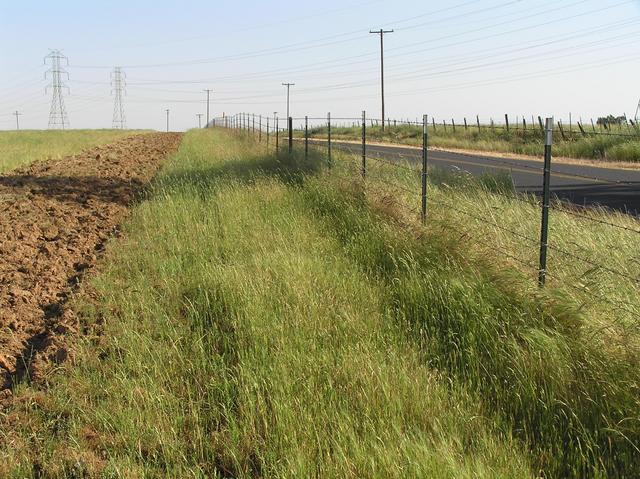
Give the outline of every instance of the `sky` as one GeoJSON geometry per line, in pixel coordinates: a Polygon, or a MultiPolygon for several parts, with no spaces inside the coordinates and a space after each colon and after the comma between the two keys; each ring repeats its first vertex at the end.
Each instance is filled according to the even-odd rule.
{"type": "Polygon", "coordinates": [[[640,0],[348,0],[316,2],[264,1],[169,1],[161,0],[59,1],[0,0],[0,130],[15,129],[17,109],[21,129],[47,129],[51,99],[43,58],[53,49],[60,49],[68,59],[64,100],[71,128],[111,128],[114,99],[109,77],[117,65],[126,73],[126,94],[123,100],[128,128],[165,129],[165,109],[170,109],[170,130],[184,130],[198,126],[197,114],[206,114],[206,89],[212,89],[210,117],[243,113],[286,116],[286,90],[282,83],[291,81],[291,115],[295,117],[359,117],[364,110],[369,117],[380,118],[380,40],[370,29],[395,30],[384,37],[386,117],[415,120],[425,113],[439,121],[488,120],[504,121],[505,112],[513,119],[553,116],[564,121],[595,118],[608,114],[635,116],[640,95],[640,0]]]}

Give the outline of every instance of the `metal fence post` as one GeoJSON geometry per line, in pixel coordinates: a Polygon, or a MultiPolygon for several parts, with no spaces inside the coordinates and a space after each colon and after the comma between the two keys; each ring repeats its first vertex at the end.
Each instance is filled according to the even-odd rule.
{"type": "Polygon", "coordinates": [[[546,268],[547,259],[548,239],[548,227],[550,195],[551,163],[551,156],[553,129],[553,117],[546,118],[545,133],[544,162],[543,187],[542,218],[541,225],[540,248],[539,273],[538,282],[540,287],[545,286],[547,266],[546,268]]]}
{"type": "Polygon", "coordinates": [[[252,131],[254,138],[255,136],[255,114],[252,114],[252,131]]]}
{"type": "Polygon", "coordinates": [[[269,128],[269,118],[267,115],[266,122],[266,144],[268,148],[269,142],[269,137],[270,133],[269,128]]]}
{"type": "Polygon", "coordinates": [[[364,180],[367,175],[367,114],[363,109],[362,114],[362,173],[362,179],[364,180]]]}
{"type": "Polygon", "coordinates": [[[330,167],[332,163],[331,138],[331,116],[330,111],[327,115],[328,141],[328,163],[330,167]]]}
{"type": "Polygon", "coordinates": [[[366,112],[362,110],[362,169],[361,173],[364,180],[366,176],[366,112]]]}
{"type": "Polygon", "coordinates": [[[258,128],[259,142],[263,141],[262,140],[262,115],[259,115],[259,123],[258,128]]]}
{"type": "Polygon", "coordinates": [[[275,147],[276,153],[278,152],[279,148],[279,119],[280,118],[276,117],[275,129],[276,137],[275,147]]]}
{"type": "Polygon", "coordinates": [[[293,121],[292,117],[288,117],[288,152],[291,156],[293,149],[293,121]]]}
{"type": "Polygon", "coordinates": [[[308,116],[305,116],[305,160],[309,159],[308,158],[309,137],[308,132],[308,116]]]}
{"type": "Polygon", "coordinates": [[[422,137],[422,163],[421,206],[421,220],[424,225],[426,223],[427,205],[427,172],[428,150],[427,152],[428,144],[428,120],[427,115],[423,115],[422,137]]]}
{"type": "Polygon", "coordinates": [[[563,141],[566,140],[566,139],[562,123],[561,121],[558,121],[558,125],[562,138],[563,141]]]}

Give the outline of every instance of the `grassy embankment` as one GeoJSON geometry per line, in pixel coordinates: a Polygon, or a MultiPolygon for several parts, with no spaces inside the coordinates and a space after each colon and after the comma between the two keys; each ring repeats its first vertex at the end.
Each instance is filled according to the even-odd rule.
{"type": "MultiPolygon", "coordinates": [[[[53,376],[44,393],[20,385],[13,408],[2,420],[0,470],[4,476],[24,477],[36,468],[51,477],[104,473],[104,477],[533,477],[577,477],[636,476],[640,471],[640,408],[637,328],[592,298],[578,310],[579,294],[541,293],[529,286],[531,274],[447,228],[464,228],[473,235],[486,235],[487,222],[472,222],[432,203],[429,228],[423,229],[398,201],[409,201],[373,186],[375,175],[384,173],[371,164],[367,189],[349,171],[358,164],[339,157],[330,173],[316,161],[266,154],[263,148],[216,131],[190,131],[179,150],[125,226],[125,237],[109,247],[102,272],[92,282],[95,294],[75,300],[87,336],[80,338],[74,365],[53,376]]],[[[538,216],[527,204],[494,194],[500,183],[434,177],[429,198],[470,208],[493,208],[492,214],[517,224],[538,216]]],[[[619,268],[623,247],[638,251],[638,240],[628,232],[612,232],[559,214],[553,217],[554,239],[588,245],[605,264],[619,268]]],[[[550,263],[559,277],[572,278],[578,268],[569,259],[552,256],[550,263]]],[[[523,246],[496,231],[490,238],[516,256],[530,254],[523,246]]],[[[599,286],[637,297],[637,283],[617,288],[613,279],[596,272],[599,286]]],[[[389,168],[384,177],[414,187],[410,172],[389,168]]],[[[628,222],[623,216],[607,216],[607,221],[628,222]]],[[[638,265],[629,264],[626,271],[637,275],[638,265]]]]}
{"type": "MultiPolygon", "coordinates": [[[[530,128],[526,130],[511,128],[508,133],[504,127],[497,126],[493,129],[483,125],[480,130],[470,125],[468,131],[458,124],[454,132],[451,124],[445,129],[442,124],[428,127],[430,146],[448,148],[529,155],[540,157],[543,153],[544,145],[543,135],[540,131],[530,128]]],[[[640,162],[640,131],[629,126],[630,130],[617,128],[610,135],[600,134],[583,136],[578,130],[570,132],[565,128],[565,140],[557,128],[554,134],[554,155],[569,158],[627,162],[640,162]]],[[[414,125],[386,126],[384,133],[379,126],[367,127],[367,136],[370,141],[376,141],[420,146],[422,141],[422,128],[414,125]]],[[[361,140],[361,127],[357,127],[332,127],[332,139],[361,140]]],[[[325,127],[310,129],[310,137],[326,138],[327,132],[325,127]]]]}
{"type": "Polygon", "coordinates": [[[76,153],[86,148],[109,143],[120,137],[135,134],[141,132],[134,130],[67,130],[63,131],[55,130],[24,130],[20,131],[6,131],[0,132],[0,173],[28,164],[36,160],[52,158],[57,158],[76,153]]]}

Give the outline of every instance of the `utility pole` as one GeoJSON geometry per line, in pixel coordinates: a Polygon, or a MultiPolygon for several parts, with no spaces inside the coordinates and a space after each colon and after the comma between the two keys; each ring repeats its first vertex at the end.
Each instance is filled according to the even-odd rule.
{"type": "Polygon", "coordinates": [[[122,99],[123,93],[126,93],[126,84],[125,80],[126,76],[120,67],[115,67],[111,75],[111,79],[112,91],[115,95],[114,100],[114,106],[112,124],[112,128],[117,129],[126,129],[126,122],[122,99]]]}
{"type": "Polygon", "coordinates": [[[289,118],[290,114],[290,107],[289,109],[290,103],[290,88],[291,86],[295,86],[295,83],[282,83],[282,85],[287,87],[287,119],[289,118]]]}
{"type": "Polygon", "coordinates": [[[395,30],[385,30],[381,29],[377,31],[372,31],[370,30],[369,34],[376,34],[380,35],[380,52],[381,74],[381,99],[382,121],[382,129],[384,132],[385,122],[385,110],[384,87],[384,44],[383,42],[384,34],[389,33],[393,33],[395,30]]]}
{"type": "Polygon", "coordinates": [[[68,58],[62,54],[60,50],[51,50],[49,54],[44,57],[44,63],[51,62],[51,68],[45,74],[46,79],[50,73],[51,77],[51,83],[45,89],[45,94],[50,87],[52,90],[52,97],[50,109],[50,113],[48,127],[50,129],[64,129],[69,126],[69,121],[67,115],[63,97],[63,90],[66,89],[69,93],[69,89],[64,83],[62,78],[65,74],[69,80],[69,75],[61,65],[61,60],[65,60],[68,66],[68,58]]]}
{"type": "Polygon", "coordinates": [[[201,125],[201,119],[203,115],[204,114],[198,114],[196,115],[198,118],[198,127],[201,128],[202,128],[201,125]]]}
{"type": "Polygon", "coordinates": [[[19,111],[16,110],[13,114],[16,118],[16,130],[20,131],[19,124],[19,116],[22,115],[19,111]]]}
{"type": "Polygon", "coordinates": [[[635,116],[635,121],[637,124],[639,120],[640,106],[640,100],[639,100],[636,111],[635,116]]]}
{"type": "Polygon", "coordinates": [[[202,91],[205,91],[207,94],[207,99],[206,118],[206,123],[205,127],[207,127],[209,126],[210,114],[210,93],[214,90],[208,89],[206,89],[202,91]]]}
{"type": "Polygon", "coordinates": [[[166,131],[169,132],[169,114],[170,110],[168,109],[166,109],[166,131]]]}

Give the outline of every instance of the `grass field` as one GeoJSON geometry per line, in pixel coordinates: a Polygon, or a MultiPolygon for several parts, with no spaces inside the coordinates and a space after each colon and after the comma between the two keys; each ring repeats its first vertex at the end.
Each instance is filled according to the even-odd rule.
{"type": "MultiPolygon", "coordinates": [[[[410,189],[416,185],[413,171],[370,165],[367,187],[357,178],[358,161],[338,154],[330,170],[314,151],[312,161],[265,152],[264,147],[217,129],[188,132],[180,149],[124,227],[124,238],[110,243],[101,271],[74,301],[85,334],[80,337],[72,364],[51,376],[44,391],[25,383],[17,388],[13,408],[0,419],[0,476],[25,477],[38,470],[50,477],[239,477],[635,477],[640,473],[640,353],[636,317],[598,301],[596,294],[628,302],[633,314],[638,311],[638,285],[577,264],[569,258],[552,254],[549,264],[555,276],[548,291],[539,291],[531,280],[535,273],[497,252],[498,247],[528,262],[536,250],[482,221],[471,221],[445,205],[451,203],[471,211],[484,211],[535,237],[537,210],[523,201],[506,199],[504,181],[431,175],[428,228],[423,228],[410,208],[417,200],[410,192],[401,194],[376,181],[376,176],[410,189]],[[567,288],[579,278],[590,290],[567,288]],[[473,238],[492,238],[491,249],[473,238]]],[[[566,248],[588,249],[593,260],[638,276],[639,263],[625,259],[639,250],[637,235],[558,213],[552,216],[552,239],[566,248]]],[[[626,217],[596,211],[595,216],[617,224],[636,226],[626,217]]]]}
{"type": "MultiPolygon", "coordinates": [[[[512,128],[508,131],[503,127],[494,127],[482,126],[480,130],[472,126],[466,131],[463,126],[457,125],[455,132],[450,123],[445,130],[444,125],[428,126],[429,145],[437,147],[542,156],[544,148],[543,134],[539,131],[531,128],[525,130],[512,128]]],[[[640,131],[629,127],[630,130],[617,128],[609,134],[604,133],[594,134],[588,132],[586,137],[578,131],[565,131],[565,140],[558,129],[554,132],[554,156],[609,161],[632,162],[640,162],[640,131]]],[[[367,127],[367,135],[370,141],[378,141],[418,146],[422,144],[422,128],[414,125],[389,125],[382,131],[381,126],[367,127]]],[[[340,139],[361,140],[361,126],[353,127],[332,127],[332,138],[340,139]]],[[[326,127],[310,129],[310,136],[325,138],[327,133],[326,127]]]]}
{"type": "Polygon", "coordinates": [[[0,132],[0,173],[28,164],[36,160],[51,158],[57,158],[78,152],[89,147],[109,143],[119,137],[135,134],[135,130],[69,130],[65,131],[43,130],[24,130],[22,131],[6,131],[0,132]]]}

